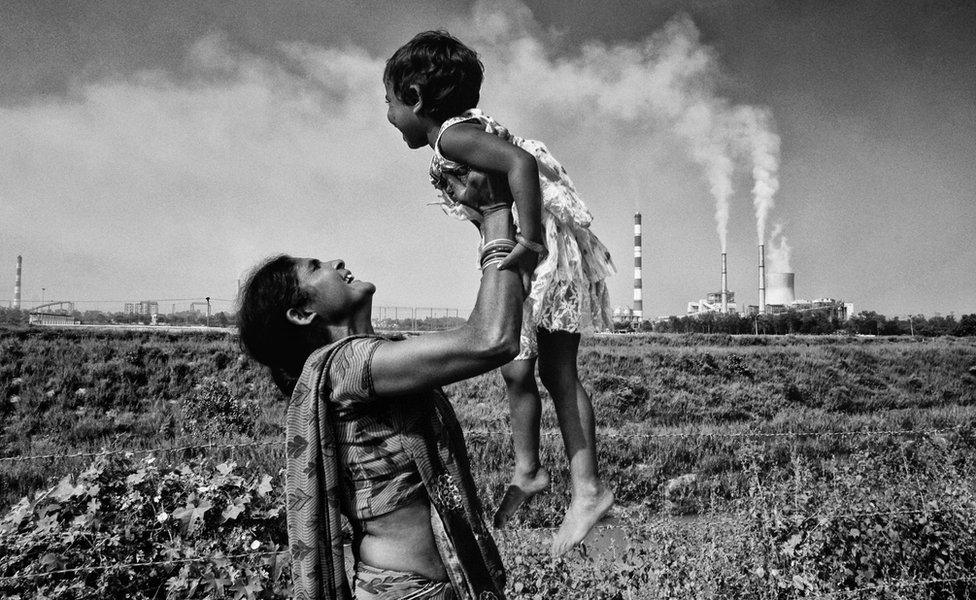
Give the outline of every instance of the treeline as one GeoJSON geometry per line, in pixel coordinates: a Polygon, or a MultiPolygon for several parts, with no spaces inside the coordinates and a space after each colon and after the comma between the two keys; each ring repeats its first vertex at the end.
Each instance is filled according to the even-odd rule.
{"type": "MultiPolygon", "coordinates": [[[[785,335],[790,334],[832,334],[935,337],[940,336],[976,336],[976,314],[966,314],[957,319],[955,315],[926,317],[920,314],[905,318],[897,317],[890,318],[873,311],[864,311],[845,321],[825,312],[806,312],[790,311],[781,314],[756,316],[710,313],[694,316],[672,316],[665,320],[644,321],[639,325],[638,331],[661,333],[711,333],[785,335]]],[[[422,319],[383,319],[376,326],[382,329],[411,331],[428,331],[449,329],[461,326],[466,320],[456,317],[430,317],[422,319]]],[[[149,323],[150,319],[145,315],[91,311],[75,311],[72,316],[83,324],[128,324],[149,323]]],[[[161,325],[207,325],[207,317],[191,310],[178,313],[157,315],[157,323],[161,325]]],[[[28,325],[28,311],[0,307],[0,325],[28,325]]],[[[210,326],[229,327],[236,324],[236,313],[218,312],[210,317],[210,326]]],[[[615,327],[619,332],[634,329],[630,323],[621,323],[615,327]]]]}
{"type": "MultiPolygon", "coordinates": [[[[841,320],[827,313],[791,311],[774,315],[748,316],[733,314],[727,315],[710,313],[696,316],[673,316],[665,320],[642,322],[638,330],[659,333],[708,333],[781,335],[792,334],[832,334],[935,337],[940,336],[976,336],[976,314],[967,314],[958,319],[954,315],[926,317],[922,315],[914,315],[908,318],[894,317],[890,318],[873,311],[864,311],[855,315],[850,320],[841,320]]],[[[627,330],[631,328],[628,324],[618,325],[618,330],[627,330]]]]}

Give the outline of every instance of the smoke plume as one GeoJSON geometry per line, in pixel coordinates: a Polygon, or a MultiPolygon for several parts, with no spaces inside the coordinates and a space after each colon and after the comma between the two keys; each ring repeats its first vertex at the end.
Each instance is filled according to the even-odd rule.
{"type": "Polygon", "coordinates": [[[737,141],[740,150],[749,158],[754,185],[752,189],[753,203],[756,219],[758,245],[764,243],[767,219],[774,204],[774,196],[779,188],[778,172],[779,166],[780,138],[772,129],[772,117],[767,109],[749,106],[736,107],[734,118],[736,123],[737,141]]]}
{"type": "Polygon", "coordinates": [[[769,133],[770,116],[763,109],[732,104],[717,92],[719,65],[713,49],[701,42],[699,31],[689,16],[680,13],[642,42],[609,45],[587,40],[574,56],[554,56],[550,49],[554,40],[536,26],[529,11],[522,4],[513,1],[500,3],[476,3],[472,20],[457,23],[457,35],[475,46],[488,66],[485,98],[492,107],[510,108],[516,114],[550,120],[562,116],[567,127],[616,126],[622,133],[621,138],[636,135],[673,137],[683,143],[691,159],[700,166],[715,205],[714,213],[721,249],[725,251],[737,153],[746,146],[756,182],[754,195],[766,214],[777,185],[778,137],[769,133]]]}

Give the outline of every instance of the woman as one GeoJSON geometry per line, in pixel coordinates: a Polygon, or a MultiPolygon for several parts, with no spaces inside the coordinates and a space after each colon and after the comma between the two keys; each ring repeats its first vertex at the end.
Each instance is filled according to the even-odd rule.
{"type": "Polygon", "coordinates": [[[269,367],[276,382],[291,397],[287,420],[287,510],[295,598],[352,598],[344,568],[339,514],[344,514],[352,525],[356,599],[480,599],[503,598],[504,573],[494,542],[483,524],[458,421],[439,386],[468,378],[505,364],[517,354],[524,293],[517,272],[496,268],[515,245],[510,203],[493,203],[489,194],[463,194],[467,202],[482,212],[483,273],[476,305],[466,324],[460,329],[394,341],[374,335],[370,322],[374,284],[356,280],[343,262],[281,256],[264,263],[251,276],[242,293],[239,320],[241,341],[248,354],[269,367]]]}

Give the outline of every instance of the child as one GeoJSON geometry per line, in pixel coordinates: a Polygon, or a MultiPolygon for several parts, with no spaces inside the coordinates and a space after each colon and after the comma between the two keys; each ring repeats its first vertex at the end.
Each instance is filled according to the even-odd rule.
{"type": "Polygon", "coordinates": [[[600,479],[596,457],[594,415],[590,399],[579,379],[576,363],[581,330],[588,327],[611,328],[611,316],[605,278],[616,272],[607,250],[588,228],[592,218],[562,166],[551,157],[543,143],[519,138],[477,109],[484,69],[475,52],[445,32],[431,31],[418,34],[387,61],[384,73],[389,121],[399,130],[411,150],[430,145],[434,152],[430,168],[431,183],[443,193],[445,210],[458,218],[478,221],[478,215],[457,201],[487,178],[487,187],[495,196],[513,199],[519,244],[498,268],[518,268],[531,288],[525,311],[518,358],[501,369],[509,396],[516,463],[512,480],[494,517],[495,527],[503,527],[522,503],[549,486],[549,475],[539,462],[541,404],[534,374],[537,357],[540,379],[552,397],[570,466],[573,498],[561,525],[552,542],[551,554],[559,556],[580,542],[613,504],[613,494],[600,479]]]}

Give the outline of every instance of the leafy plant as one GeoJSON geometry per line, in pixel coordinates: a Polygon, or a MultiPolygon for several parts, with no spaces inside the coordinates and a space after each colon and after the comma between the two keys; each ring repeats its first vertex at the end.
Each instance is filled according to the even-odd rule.
{"type": "Polygon", "coordinates": [[[285,517],[274,476],[264,474],[247,477],[236,474],[236,464],[187,463],[163,468],[151,457],[139,462],[119,455],[97,460],[76,477],[66,476],[54,486],[16,504],[0,523],[0,576],[14,579],[0,579],[0,594],[5,598],[43,598],[49,600],[92,598],[280,598],[287,594],[288,584],[285,517]]]}

